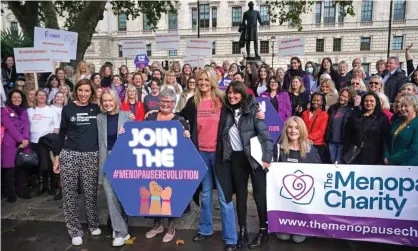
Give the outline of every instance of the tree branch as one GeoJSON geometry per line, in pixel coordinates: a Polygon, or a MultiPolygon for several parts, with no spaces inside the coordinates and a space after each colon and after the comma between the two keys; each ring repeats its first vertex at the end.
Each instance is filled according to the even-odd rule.
{"type": "Polygon", "coordinates": [[[25,36],[29,38],[33,38],[34,36],[34,27],[38,25],[38,20],[39,2],[37,1],[26,1],[24,5],[19,1],[7,1],[8,6],[16,18],[20,25],[25,36]]]}
{"type": "Polygon", "coordinates": [[[40,3],[43,10],[44,15],[45,19],[45,26],[46,28],[59,29],[58,21],[57,17],[57,13],[53,2],[51,1],[41,1],[40,3]]]}

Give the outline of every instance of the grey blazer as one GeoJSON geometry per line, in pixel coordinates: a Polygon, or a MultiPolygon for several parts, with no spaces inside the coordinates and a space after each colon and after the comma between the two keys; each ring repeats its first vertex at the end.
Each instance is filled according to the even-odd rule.
{"type": "MultiPolygon", "coordinates": [[[[101,181],[103,177],[103,166],[108,156],[107,143],[107,113],[101,113],[97,115],[98,133],[99,155],[99,180],[101,181]]],[[[119,128],[124,125],[125,122],[130,121],[129,114],[131,113],[124,111],[120,111],[119,113],[118,124],[118,128],[119,128]]]]}

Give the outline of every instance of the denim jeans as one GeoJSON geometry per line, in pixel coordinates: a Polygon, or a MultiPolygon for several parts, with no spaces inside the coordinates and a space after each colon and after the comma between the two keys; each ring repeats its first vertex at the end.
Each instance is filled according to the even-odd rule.
{"type": "Polygon", "coordinates": [[[213,178],[214,178],[217,191],[221,214],[223,234],[223,239],[226,244],[237,244],[237,239],[236,222],[235,215],[234,206],[232,201],[227,203],[221,187],[215,172],[215,152],[199,152],[208,169],[206,174],[202,181],[201,202],[199,230],[198,232],[203,235],[213,235],[213,206],[212,202],[213,188],[213,178]]]}
{"type": "Polygon", "coordinates": [[[341,144],[339,144],[329,143],[329,150],[331,162],[332,164],[336,162],[341,163],[343,145],[341,144]]]}

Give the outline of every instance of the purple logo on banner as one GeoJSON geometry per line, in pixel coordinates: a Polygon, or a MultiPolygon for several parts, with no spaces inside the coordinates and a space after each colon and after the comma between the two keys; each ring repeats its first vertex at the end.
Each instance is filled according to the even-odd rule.
{"type": "Polygon", "coordinates": [[[189,203],[196,189],[205,175],[207,168],[191,140],[183,136],[184,129],[179,121],[146,121],[142,122],[127,122],[124,126],[126,132],[119,136],[103,168],[106,176],[119,199],[127,214],[131,216],[181,217],[186,207],[189,203]]]}
{"type": "Polygon", "coordinates": [[[136,66],[136,68],[146,68],[144,67],[148,66],[149,62],[149,58],[144,54],[140,54],[135,57],[134,63],[136,66]]]}
{"type": "Polygon", "coordinates": [[[227,88],[232,81],[233,80],[229,78],[225,78],[219,83],[219,87],[222,91],[226,91],[227,88]]]}
{"type": "Polygon", "coordinates": [[[284,123],[275,109],[271,103],[268,98],[267,98],[260,97],[256,98],[260,105],[261,110],[265,113],[265,119],[264,119],[268,127],[268,129],[272,138],[272,139],[275,144],[280,136],[280,133],[284,123]]]}

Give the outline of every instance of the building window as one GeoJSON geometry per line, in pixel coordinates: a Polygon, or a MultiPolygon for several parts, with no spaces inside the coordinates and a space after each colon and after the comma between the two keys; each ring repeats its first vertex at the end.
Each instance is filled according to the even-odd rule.
{"type": "Polygon", "coordinates": [[[324,52],[324,39],[317,39],[316,42],[316,52],[324,52]]]}
{"type": "Polygon", "coordinates": [[[342,51],[341,48],[341,40],[342,42],[341,38],[334,38],[333,41],[333,50],[334,52],[341,51],[342,51]]]}
{"type": "Polygon", "coordinates": [[[12,32],[16,32],[17,34],[18,30],[18,23],[16,22],[11,22],[11,28],[10,28],[12,32]]]}
{"type": "Polygon", "coordinates": [[[240,7],[233,7],[232,10],[232,24],[233,28],[235,26],[239,26],[241,22],[242,12],[242,8],[240,7]]]}
{"type": "Polygon", "coordinates": [[[335,6],[334,6],[332,1],[325,1],[324,4],[324,23],[327,24],[334,24],[335,22],[335,6]]]}
{"type": "Polygon", "coordinates": [[[197,18],[198,12],[196,8],[193,8],[192,11],[192,28],[197,28],[197,18]]]}
{"type": "Polygon", "coordinates": [[[264,5],[260,7],[260,11],[261,21],[263,25],[270,25],[269,15],[268,11],[269,13],[269,6],[265,5],[264,5]]]}
{"type": "Polygon", "coordinates": [[[360,50],[361,51],[370,51],[371,47],[371,38],[369,37],[361,37],[360,50]]]}
{"type": "Polygon", "coordinates": [[[269,41],[260,41],[260,53],[264,54],[268,54],[269,53],[269,49],[270,45],[269,41]]]}
{"type": "Polygon", "coordinates": [[[171,11],[168,15],[169,21],[169,29],[173,29],[174,30],[178,29],[178,22],[177,13],[171,13],[171,11]]]}
{"type": "Polygon", "coordinates": [[[212,42],[212,55],[216,55],[216,42],[212,42]]]}
{"type": "Polygon", "coordinates": [[[372,21],[373,4],[373,0],[363,0],[361,6],[361,21],[363,22],[372,21]]]}
{"type": "Polygon", "coordinates": [[[212,7],[212,27],[215,27],[213,28],[217,27],[217,7],[212,7]]]}
{"type": "Polygon", "coordinates": [[[126,14],[124,13],[122,13],[118,15],[118,31],[126,31],[126,14]]]}
{"type": "Polygon", "coordinates": [[[394,3],[394,14],[393,19],[396,20],[405,20],[405,13],[406,1],[404,0],[395,0],[394,3]]]}
{"type": "Polygon", "coordinates": [[[392,50],[403,50],[403,38],[405,37],[401,36],[393,36],[392,45],[392,50]]]}
{"type": "Polygon", "coordinates": [[[151,25],[149,23],[148,19],[144,13],[143,18],[143,30],[151,30],[151,25]]]}
{"type": "Polygon", "coordinates": [[[370,71],[370,63],[362,63],[362,67],[366,73],[369,73],[370,71]]]}
{"type": "Polygon", "coordinates": [[[320,24],[321,23],[322,11],[322,2],[316,2],[315,9],[315,22],[316,24],[320,24]]]}
{"type": "Polygon", "coordinates": [[[169,56],[177,56],[177,50],[169,50],[169,56]]]}
{"type": "Polygon", "coordinates": [[[344,23],[344,20],[346,13],[343,6],[338,5],[338,23],[344,23]]]}
{"type": "Polygon", "coordinates": [[[118,47],[119,57],[123,57],[122,45],[118,45],[118,47]]]}
{"type": "Polygon", "coordinates": [[[232,42],[232,54],[240,54],[241,52],[241,48],[239,42],[232,42]]]}
{"type": "Polygon", "coordinates": [[[200,5],[200,27],[203,28],[209,28],[209,22],[210,8],[208,4],[204,4],[206,5],[200,5]]]}
{"type": "Polygon", "coordinates": [[[147,55],[148,57],[152,56],[152,49],[151,44],[146,44],[146,49],[147,55]]]}

